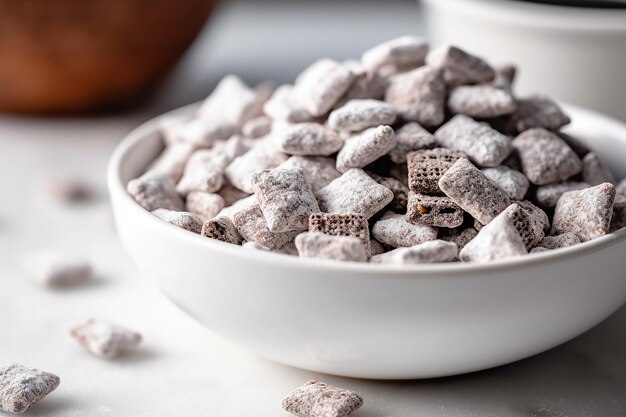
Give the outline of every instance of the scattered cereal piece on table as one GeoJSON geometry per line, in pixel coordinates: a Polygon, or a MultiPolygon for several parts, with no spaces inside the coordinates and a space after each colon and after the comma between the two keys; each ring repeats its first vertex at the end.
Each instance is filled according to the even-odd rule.
{"type": "Polygon", "coordinates": [[[368,257],[365,245],[359,238],[350,236],[339,236],[329,235],[319,232],[305,232],[296,236],[295,243],[297,249],[300,257],[306,258],[327,259],[343,261],[360,262],[366,262],[368,257]]]}
{"type": "Polygon", "coordinates": [[[219,216],[210,220],[209,220],[204,223],[200,235],[213,239],[232,244],[239,245],[243,242],[243,238],[229,217],[223,216],[219,216]]]}
{"type": "Polygon", "coordinates": [[[151,212],[152,214],[166,222],[197,234],[200,234],[203,224],[203,219],[192,213],[181,211],[175,211],[164,209],[157,209],[151,212]]]}
{"type": "Polygon", "coordinates": [[[447,85],[451,86],[455,86],[480,83],[492,81],[495,77],[495,70],[479,57],[472,55],[457,47],[449,45],[444,45],[429,52],[426,57],[426,64],[435,67],[439,67],[444,69],[444,78],[447,85]]]}
{"type": "Polygon", "coordinates": [[[369,262],[376,263],[409,264],[440,263],[453,261],[458,255],[458,248],[456,244],[452,242],[441,240],[428,241],[409,247],[401,247],[372,257],[369,262]]]}
{"type": "Polygon", "coordinates": [[[460,158],[456,162],[439,180],[439,187],[450,199],[464,210],[469,213],[477,220],[483,224],[487,224],[511,204],[511,200],[506,192],[473,165],[466,158],[460,158]]]}
{"type": "Polygon", "coordinates": [[[67,287],[80,284],[85,282],[92,278],[93,272],[91,265],[88,261],[74,254],[55,250],[47,250],[34,253],[25,258],[23,266],[25,273],[35,280],[38,284],[48,287],[67,287]]]}
{"type": "Polygon", "coordinates": [[[327,185],[318,192],[318,200],[322,211],[329,213],[339,213],[354,212],[362,214],[367,220],[381,210],[394,199],[393,191],[379,184],[361,169],[351,169],[327,185]]]}
{"type": "Polygon", "coordinates": [[[407,121],[414,121],[425,127],[439,126],[444,121],[445,113],[445,101],[446,89],[442,69],[425,66],[390,78],[390,84],[385,93],[385,99],[398,114],[407,121]]]}
{"type": "Polygon", "coordinates": [[[544,185],[559,181],[563,181],[580,172],[582,168],[582,163],[580,159],[576,154],[563,140],[553,133],[541,128],[534,128],[525,131],[516,137],[512,142],[513,146],[518,152],[524,173],[531,183],[538,185],[544,185]]]}
{"type": "Polygon", "coordinates": [[[299,417],[347,417],[362,406],[363,400],[361,396],[352,391],[336,387],[314,380],[310,380],[286,396],[282,402],[282,406],[286,411],[299,417]]]}
{"type": "Polygon", "coordinates": [[[552,224],[551,235],[557,235],[565,233],[574,233],[583,243],[609,233],[614,201],[616,193],[614,184],[604,183],[584,190],[566,192],[559,199],[556,206],[552,224]]]}
{"type": "Polygon", "coordinates": [[[394,247],[409,247],[426,241],[435,240],[437,237],[437,229],[423,224],[415,224],[407,223],[406,216],[389,211],[384,214],[374,225],[372,229],[372,236],[381,243],[394,247]]]}
{"type": "Polygon", "coordinates": [[[86,322],[71,329],[71,335],[77,340],[79,344],[92,354],[108,359],[114,358],[134,349],[141,343],[142,337],[139,333],[117,325],[101,320],[91,319],[86,322]]]}
{"type": "Polygon", "coordinates": [[[11,364],[0,367],[0,411],[19,414],[22,413],[56,389],[60,383],[60,378],[55,374],[25,367],[17,364],[11,364]]]}
{"type": "Polygon", "coordinates": [[[456,115],[436,131],[434,135],[439,145],[450,149],[464,152],[472,162],[484,167],[492,167],[500,165],[509,155],[512,150],[511,140],[507,137],[483,122],[477,122],[469,117],[462,115],[456,115]]]}
{"type": "Polygon", "coordinates": [[[337,170],[344,173],[353,168],[362,168],[388,153],[396,144],[395,134],[393,130],[390,126],[380,126],[373,128],[369,128],[348,138],[339,152],[337,156],[337,170]]]}
{"type": "Polygon", "coordinates": [[[294,168],[286,169],[276,168],[272,170],[262,170],[255,173],[252,177],[252,184],[258,203],[265,218],[269,229],[273,232],[286,232],[296,230],[307,230],[309,223],[309,216],[314,213],[319,212],[319,206],[306,179],[304,172],[301,168],[294,168]]]}
{"type": "Polygon", "coordinates": [[[406,218],[409,223],[416,224],[422,224],[432,226],[451,228],[455,228],[461,225],[464,220],[464,211],[447,196],[436,196],[410,192],[408,200],[406,218]]]}
{"type": "Polygon", "coordinates": [[[70,204],[88,201],[94,196],[95,192],[94,188],[92,186],[80,179],[67,176],[53,175],[46,178],[46,188],[50,196],[62,203],[70,204]]]}

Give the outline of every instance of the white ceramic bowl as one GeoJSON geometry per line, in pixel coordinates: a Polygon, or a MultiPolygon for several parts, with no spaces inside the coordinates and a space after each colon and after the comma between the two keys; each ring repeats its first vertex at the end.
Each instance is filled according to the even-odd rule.
{"type": "MultiPolygon", "coordinates": [[[[116,149],[109,164],[108,181],[119,236],[141,272],[182,309],[215,332],[278,362],[326,373],[355,377],[390,379],[424,378],[458,374],[492,367],[528,357],[562,343],[584,332],[604,319],[626,301],[626,229],[574,247],[487,264],[440,264],[406,267],[311,260],[252,250],[205,238],[163,222],[140,207],[125,191],[127,181],[139,175],[147,164],[162,148],[157,129],[158,117],[131,132],[116,149]]],[[[599,152],[620,177],[626,176],[626,125],[588,111],[568,107],[575,123],[569,131],[582,134],[592,148],[599,152]]],[[[175,113],[190,113],[194,107],[185,107],[175,113]]]]}
{"type": "Polygon", "coordinates": [[[456,44],[486,58],[491,62],[514,62],[520,65],[519,79],[515,86],[520,94],[543,92],[559,100],[590,108],[626,120],[626,91],[624,87],[624,75],[626,71],[626,9],[607,9],[549,5],[522,1],[500,0],[421,0],[424,8],[429,38],[433,45],[456,44]]]}

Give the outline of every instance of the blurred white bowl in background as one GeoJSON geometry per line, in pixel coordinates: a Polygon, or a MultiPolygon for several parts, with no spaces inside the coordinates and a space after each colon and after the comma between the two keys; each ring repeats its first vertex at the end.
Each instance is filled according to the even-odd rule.
{"type": "Polygon", "coordinates": [[[493,63],[510,62],[518,64],[520,70],[516,88],[519,94],[545,93],[558,100],[589,107],[626,121],[626,9],[587,8],[550,5],[510,0],[423,0],[428,32],[432,45],[455,44],[489,60],[493,63]]]}

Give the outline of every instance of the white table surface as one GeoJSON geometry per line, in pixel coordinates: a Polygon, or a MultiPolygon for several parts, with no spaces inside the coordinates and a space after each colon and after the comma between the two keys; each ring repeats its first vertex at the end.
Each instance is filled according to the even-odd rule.
{"type": "Polygon", "coordinates": [[[337,58],[349,57],[376,41],[406,32],[420,33],[419,16],[412,3],[400,3],[396,10],[374,2],[360,8],[356,34],[343,31],[346,18],[354,13],[354,3],[335,4],[331,16],[323,9],[294,2],[289,10],[275,3],[243,4],[232,2],[223,7],[164,88],[151,102],[127,114],[96,117],[59,119],[0,116],[0,362],[16,362],[58,373],[62,381],[58,390],[30,410],[27,415],[52,417],[93,416],[134,417],[184,416],[188,417],[287,416],[280,406],[283,395],[312,377],[358,391],[365,397],[365,404],[355,417],[459,417],[464,416],[497,417],[626,417],[626,307],[586,334],[556,349],[514,364],[473,374],[436,380],[400,382],[353,380],[311,373],[270,362],[225,341],[189,319],[141,279],[116,237],[105,188],[105,166],[113,147],[127,131],[156,113],[200,98],[222,74],[233,71],[254,82],[266,78],[288,79],[324,49],[337,58]],[[93,283],[75,289],[51,291],[37,286],[20,272],[20,261],[26,253],[49,247],[58,247],[84,254],[92,260],[98,276],[93,283]],[[107,318],[142,331],[146,341],[139,351],[115,361],[103,361],[84,352],[67,333],[73,325],[91,317],[107,318]],[[45,192],[43,179],[50,173],[78,175],[96,186],[100,194],[94,203],[68,207],[56,202],[45,192]]]}

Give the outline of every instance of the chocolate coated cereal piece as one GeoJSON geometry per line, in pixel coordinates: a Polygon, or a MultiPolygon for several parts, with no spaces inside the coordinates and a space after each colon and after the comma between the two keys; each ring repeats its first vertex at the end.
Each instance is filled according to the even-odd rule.
{"type": "Polygon", "coordinates": [[[483,224],[487,224],[511,204],[511,200],[506,192],[473,165],[466,158],[461,158],[439,179],[439,187],[451,200],[483,224]]]}
{"type": "Polygon", "coordinates": [[[189,159],[185,167],[183,175],[176,187],[178,193],[184,196],[193,191],[202,191],[210,193],[216,192],[222,187],[224,178],[223,172],[226,166],[230,161],[226,158],[224,154],[213,149],[203,149],[195,152],[189,159]]]}
{"type": "Polygon", "coordinates": [[[307,68],[297,77],[293,91],[293,96],[299,106],[303,108],[311,115],[315,117],[323,116],[330,111],[335,104],[347,91],[350,87],[354,79],[353,73],[345,66],[333,60],[324,58],[317,61],[307,68]]]}
{"type": "Polygon", "coordinates": [[[406,211],[409,191],[408,187],[398,180],[394,178],[390,177],[383,177],[373,173],[367,172],[375,181],[391,190],[394,195],[393,199],[389,205],[389,208],[395,211],[404,212],[406,211]]]}
{"type": "Polygon", "coordinates": [[[245,192],[251,194],[254,192],[250,181],[254,173],[263,169],[270,169],[275,168],[283,162],[288,159],[288,156],[281,152],[277,151],[273,144],[268,139],[261,139],[264,141],[259,143],[248,152],[234,159],[225,169],[225,176],[232,185],[245,192]]]}
{"type": "Polygon", "coordinates": [[[539,253],[551,251],[552,249],[545,248],[545,247],[538,246],[536,247],[535,247],[529,251],[529,254],[539,253]]]}
{"type": "Polygon", "coordinates": [[[535,194],[535,198],[540,206],[548,208],[555,207],[559,199],[565,192],[581,190],[590,187],[590,185],[583,182],[566,181],[562,182],[544,185],[537,187],[535,194]]]}
{"type": "Polygon", "coordinates": [[[515,80],[517,72],[517,68],[514,64],[507,63],[494,66],[495,73],[495,77],[491,84],[496,87],[503,89],[508,89],[510,90],[515,80]]]}
{"type": "Polygon", "coordinates": [[[208,122],[204,120],[196,118],[191,119],[183,118],[175,118],[164,121],[160,126],[160,130],[164,141],[167,145],[172,145],[178,143],[185,143],[191,145],[196,148],[210,148],[216,141],[228,139],[234,132],[234,128],[230,123],[220,122],[208,122]]]}
{"type": "Polygon", "coordinates": [[[199,191],[195,191],[188,194],[186,198],[185,209],[189,212],[195,214],[205,221],[214,217],[224,208],[225,204],[224,198],[220,194],[208,193],[199,191]]]}
{"type": "Polygon", "coordinates": [[[275,120],[280,120],[292,123],[297,123],[310,121],[314,118],[297,104],[294,98],[294,86],[287,84],[285,84],[280,86],[275,90],[270,98],[264,105],[263,110],[268,116],[275,120]]]}
{"type": "Polygon", "coordinates": [[[378,241],[374,239],[370,239],[369,245],[370,249],[370,256],[373,256],[381,254],[385,252],[385,249],[383,245],[378,241]]]}
{"type": "Polygon", "coordinates": [[[334,108],[338,108],[344,105],[349,101],[355,99],[382,99],[384,95],[387,85],[387,80],[377,71],[371,71],[366,69],[357,61],[345,61],[343,64],[350,69],[354,77],[354,81],[349,89],[335,105],[334,108]]]}
{"type": "Polygon", "coordinates": [[[392,128],[388,126],[379,126],[377,127],[368,129],[347,139],[337,156],[337,170],[344,173],[350,169],[355,168],[362,168],[384,155],[394,148],[396,144],[395,134],[392,128]]]}
{"type": "Polygon", "coordinates": [[[614,202],[612,218],[610,231],[612,232],[620,229],[626,227],[626,196],[621,194],[616,194],[614,202]]]}
{"type": "Polygon", "coordinates": [[[581,171],[582,167],[582,162],[576,154],[563,140],[553,133],[541,128],[534,128],[523,132],[514,139],[512,143],[514,147],[518,152],[524,173],[532,184],[542,185],[565,180],[581,171]]]}
{"type": "Polygon", "coordinates": [[[548,249],[554,249],[567,247],[576,245],[581,243],[579,238],[575,234],[571,233],[564,233],[564,234],[553,236],[545,236],[541,241],[538,246],[548,249]]]}
{"type": "Polygon", "coordinates": [[[256,242],[251,241],[249,242],[245,242],[242,246],[247,248],[259,250],[272,252],[292,256],[299,256],[298,251],[295,245],[295,242],[289,242],[283,246],[277,249],[271,250],[262,246],[256,242]]]}
{"type": "Polygon", "coordinates": [[[439,67],[444,69],[444,78],[447,85],[451,86],[455,86],[488,82],[493,80],[495,76],[495,71],[485,61],[478,57],[470,54],[455,46],[446,45],[430,51],[426,57],[426,64],[435,67],[439,67]]]}
{"type": "Polygon", "coordinates": [[[566,233],[574,233],[583,243],[609,233],[613,210],[613,206],[616,193],[614,184],[604,183],[593,187],[578,191],[565,192],[558,201],[555,210],[551,232],[552,236],[566,233]]]}
{"type": "Polygon", "coordinates": [[[313,194],[317,196],[318,192],[332,181],[342,175],[336,168],[336,163],[334,159],[328,157],[318,156],[296,156],[291,157],[286,161],[281,164],[278,168],[299,168],[303,169],[305,177],[311,188],[313,194]]]}
{"type": "Polygon", "coordinates": [[[616,187],[616,193],[619,194],[626,196],[626,178],[623,178],[616,187]]]}
{"type": "Polygon", "coordinates": [[[116,357],[136,348],[140,343],[142,339],[141,335],[136,332],[120,326],[101,320],[90,319],[86,322],[73,328],[70,333],[78,342],[81,346],[94,355],[109,359],[116,357]]]}
{"type": "Polygon", "coordinates": [[[458,256],[458,248],[456,244],[452,242],[441,240],[432,240],[409,247],[403,247],[395,249],[385,253],[374,256],[369,261],[373,263],[400,264],[417,264],[432,263],[451,262],[458,256]]]}
{"type": "Polygon", "coordinates": [[[392,201],[394,196],[392,191],[385,187],[379,184],[361,169],[351,169],[322,188],[318,193],[318,200],[322,211],[330,213],[339,213],[354,212],[362,214],[367,220],[392,201]]]}
{"type": "Polygon", "coordinates": [[[511,219],[513,225],[517,230],[525,244],[527,251],[538,245],[545,236],[543,219],[539,218],[530,211],[525,209],[519,204],[513,204],[502,212],[511,219]]]}
{"type": "Polygon", "coordinates": [[[347,417],[363,405],[363,398],[355,392],[333,386],[314,380],[310,380],[303,385],[292,392],[283,399],[282,406],[286,411],[299,417],[347,417]]]}
{"type": "Polygon", "coordinates": [[[469,117],[462,115],[456,115],[450,120],[435,132],[435,138],[440,145],[450,149],[464,152],[472,161],[481,166],[490,167],[496,166],[502,163],[508,156],[511,152],[512,148],[510,139],[496,130],[490,127],[487,123],[477,122],[469,117]]]}
{"type": "Polygon", "coordinates": [[[329,114],[328,123],[331,128],[344,131],[360,131],[370,127],[375,127],[381,125],[390,125],[394,123],[396,119],[396,114],[390,105],[380,100],[367,99],[355,100],[349,101],[341,107],[334,110],[329,114]]]}
{"type": "Polygon", "coordinates": [[[437,237],[437,230],[432,227],[422,224],[414,224],[408,223],[404,215],[388,211],[375,223],[372,229],[372,236],[377,240],[384,244],[394,247],[409,247],[426,241],[435,240],[437,237]]]}
{"type": "Polygon", "coordinates": [[[49,250],[34,253],[25,258],[23,265],[24,272],[41,285],[48,287],[66,287],[83,283],[91,278],[93,274],[92,267],[88,261],[73,254],[59,251],[49,250]]]}
{"type": "Polygon", "coordinates": [[[456,114],[463,114],[475,118],[491,118],[505,115],[513,113],[516,108],[516,101],[510,91],[491,85],[474,85],[470,86],[460,86],[453,89],[448,98],[447,104],[449,109],[456,114]]]}
{"type": "Polygon", "coordinates": [[[225,216],[219,216],[204,223],[200,235],[213,239],[237,245],[240,245],[244,238],[242,237],[230,218],[225,216]]]}
{"type": "Polygon", "coordinates": [[[515,225],[513,220],[507,213],[503,212],[486,225],[478,232],[477,236],[468,243],[459,253],[459,258],[463,261],[470,261],[483,262],[523,255],[528,253],[523,239],[515,225]]]}
{"type": "Polygon", "coordinates": [[[167,178],[176,183],[179,181],[183,173],[184,168],[188,160],[195,150],[195,146],[188,143],[175,143],[165,147],[165,148],[149,167],[142,177],[149,178],[167,178]]]}
{"type": "Polygon", "coordinates": [[[514,170],[505,166],[499,166],[491,168],[486,168],[481,170],[487,177],[493,181],[508,194],[511,199],[516,200],[522,200],[526,194],[530,185],[528,180],[524,174],[516,170],[514,170]]]}
{"type": "Polygon", "coordinates": [[[169,223],[194,233],[200,233],[202,228],[203,222],[202,218],[192,213],[181,211],[175,211],[164,209],[157,209],[151,212],[151,213],[157,217],[169,223]]]}
{"type": "Polygon", "coordinates": [[[369,252],[370,243],[369,226],[367,221],[361,213],[313,213],[309,218],[309,232],[320,232],[328,235],[337,236],[350,236],[359,238],[363,243],[366,248],[366,252],[369,252]]]}
{"type": "Polygon", "coordinates": [[[317,155],[328,156],[338,151],[343,146],[343,141],[336,131],[318,123],[308,122],[280,127],[272,135],[279,150],[287,154],[294,155],[313,156],[317,155]]]}
{"type": "Polygon", "coordinates": [[[390,151],[389,155],[392,161],[397,164],[407,163],[407,154],[414,151],[425,149],[431,149],[437,147],[437,142],[432,134],[415,122],[409,122],[396,130],[396,139],[397,139],[395,148],[390,151]]]}
{"type": "Polygon", "coordinates": [[[366,51],[362,56],[361,61],[367,69],[375,70],[387,65],[417,67],[423,65],[425,56],[428,52],[428,43],[422,38],[411,36],[402,36],[397,38],[384,42],[366,51]]]}
{"type": "Polygon", "coordinates": [[[614,177],[599,158],[594,152],[587,153],[582,160],[583,165],[582,172],[583,181],[593,186],[606,182],[612,183],[616,182],[614,177]]]}
{"type": "Polygon", "coordinates": [[[545,211],[540,208],[529,201],[524,200],[515,202],[527,211],[531,218],[533,223],[537,229],[543,230],[543,232],[548,233],[551,227],[549,218],[545,211]]]}
{"type": "Polygon", "coordinates": [[[465,153],[444,148],[437,148],[429,150],[424,150],[412,152],[407,155],[408,173],[408,186],[411,191],[422,193],[441,193],[438,183],[440,179],[451,166],[460,158],[465,157],[465,153]]]}
{"type": "MultiPolygon", "coordinates": [[[[223,198],[225,207],[229,207],[236,202],[249,196],[250,194],[242,191],[227,182],[217,193],[223,198]]],[[[187,209],[191,212],[192,210],[187,209]]],[[[186,197],[189,198],[189,195],[186,197]]]]}
{"type": "Polygon", "coordinates": [[[446,88],[441,69],[426,66],[392,77],[384,98],[400,116],[407,121],[415,121],[426,127],[438,126],[443,122],[444,118],[446,88]]]}
{"type": "Polygon", "coordinates": [[[449,229],[440,229],[440,231],[443,230],[439,239],[455,243],[459,249],[459,250],[466,246],[471,240],[475,238],[478,232],[475,228],[471,227],[464,228],[460,227],[459,228],[449,229]]]}
{"type": "Polygon", "coordinates": [[[258,93],[254,90],[248,87],[238,76],[230,74],[224,77],[217,85],[213,91],[205,100],[200,107],[197,112],[198,117],[207,122],[222,123],[226,122],[236,128],[240,127],[248,120],[258,115],[265,99],[259,97],[258,93]]]}
{"type": "Polygon", "coordinates": [[[534,128],[542,128],[553,131],[556,131],[570,122],[569,117],[563,113],[559,106],[549,98],[541,96],[535,96],[517,100],[517,110],[513,113],[511,122],[518,133],[534,128]]]}
{"type": "Polygon", "coordinates": [[[60,383],[60,379],[57,375],[47,372],[29,368],[16,364],[10,364],[0,367],[0,411],[18,414],[22,413],[56,389],[60,383]]]}
{"type": "Polygon", "coordinates": [[[128,193],[133,197],[135,201],[145,209],[149,211],[153,211],[159,208],[163,208],[178,211],[182,210],[184,205],[183,201],[177,192],[174,184],[169,178],[161,177],[149,177],[143,176],[129,181],[127,188],[128,193]]]}
{"type": "Polygon", "coordinates": [[[278,249],[294,239],[302,230],[283,232],[272,232],[269,228],[261,210],[258,204],[254,204],[235,213],[233,217],[233,223],[241,235],[248,241],[253,241],[271,250],[278,249]]]}
{"type": "Polygon", "coordinates": [[[310,215],[319,211],[318,204],[305,177],[304,171],[300,168],[282,169],[277,168],[272,170],[260,170],[252,176],[252,185],[256,195],[258,203],[266,220],[269,230],[273,232],[286,232],[296,230],[307,230],[310,215]]]}
{"type": "Polygon", "coordinates": [[[264,136],[270,133],[272,126],[272,121],[269,117],[265,116],[259,116],[249,120],[242,126],[241,131],[243,135],[249,138],[259,138],[264,136]]]}
{"type": "Polygon", "coordinates": [[[299,256],[305,258],[328,259],[341,261],[366,262],[368,257],[366,248],[362,241],[358,238],[350,236],[339,236],[329,235],[319,232],[305,232],[296,236],[295,243],[299,256]]]}
{"type": "Polygon", "coordinates": [[[460,226],[464,220],[464,211],[449,198],[445,196],[435,196],[410,192],[407,207],[406,219],[409,223],[416,224],[421,224],[440,227],[453,228],[460,226]]]}
{"type": "Polygon", "coordinates": [[[257,196],[253,194],[234,202],[232,205],[226,207],[219,212],[216,217],[224,216],[229,218],[232,220],[236,213],[257,203],[256,197],[257,196]]]}

